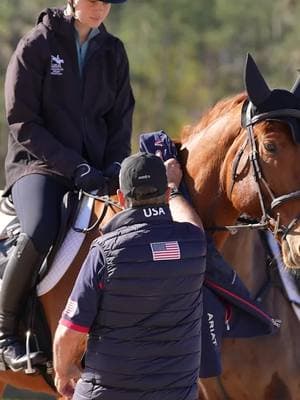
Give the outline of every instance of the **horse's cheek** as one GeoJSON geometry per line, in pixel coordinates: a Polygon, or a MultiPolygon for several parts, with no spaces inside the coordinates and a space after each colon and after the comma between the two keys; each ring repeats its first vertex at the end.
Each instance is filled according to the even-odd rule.
{"type": "Polygon", "coordinates": [[[250,179],[248,175],[247,177],[241,181],[235,183],[231,196],[232,203],[237,210],[245,212],[249,214],[249,216],[255,217],[259,215],[260,211],[258,207],[257,194],[255,183],[251,177],[250,179]]]}

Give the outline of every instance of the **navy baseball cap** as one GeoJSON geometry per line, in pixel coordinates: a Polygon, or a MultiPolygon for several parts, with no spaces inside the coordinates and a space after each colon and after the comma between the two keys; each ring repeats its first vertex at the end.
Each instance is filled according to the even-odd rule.
{"type": "Polygon", "coordinates": [[[141,200],[158,197],[162,195],[166,192],[168,185],[165,165],[162,160],[158,156],[148,153],[140,152],[126,158],[121,164],[120,177],[120,189],[126,197],[132,198],[137,200],[141,200]]]}

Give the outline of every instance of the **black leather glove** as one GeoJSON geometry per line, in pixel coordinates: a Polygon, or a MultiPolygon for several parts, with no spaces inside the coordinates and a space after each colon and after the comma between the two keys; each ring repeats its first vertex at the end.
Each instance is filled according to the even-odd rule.
{"type": "Polygon", "coordinates": [[[110,166],[105,169],[103,173],[105,177],[110,178],[114,177],[118,177],[120,172],[121,164],[117,162],[115,162],[110,165],[110,166]]]}
{"type": "Polygon", "coordinates": [[[107,183],[108,194],[111,195],[116,194],[117,190],[119,187],[119,174],[121,166],[119,162],[114,162],[108,167],[103,171],[103,173],[106,179],[107,183]]]}
{"type": "Polygon", "coordinates": [[[81,189],[86,192],[89,192],[94,190],[103,191],[105,187],[105,178],[102,172],[87,164],[83,162],[83,164],[78,165],[75,171],[74,181],[75,185],[78,189],[81,189]]]}

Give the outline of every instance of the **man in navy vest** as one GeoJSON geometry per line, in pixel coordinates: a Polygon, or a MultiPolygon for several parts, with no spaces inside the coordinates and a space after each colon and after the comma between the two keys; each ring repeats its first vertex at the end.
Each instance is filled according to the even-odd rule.
{"type": "MultiPolygon", "coordinates": [[[[203,310],[202,288],[205,269],[206,251],[206,242],[203,230],[198,227],[199,219],[195,224],[184,222],[174,222],[171,215],[170,206],[174,220],[181,212],[181,206],[187,209],[184,198],[178,195],[176,186],[169,187],[164,163],[159,157],[144,152],[125,158],[121,166],[120,179],[119,201],[125,210],[115,216],[104,229],[104,235],[94,241],[61,318],[55,335],[54,352],[55,383],[58,391],[63,395],[75,399],[132,400],[198,400],[197,387],[201,354],[201,322],[203,310]],[[76,361],[82,356],[82,342],[88,337],[84,371],[79,371],[76,361]]],[[[170,160],[167,166],[169,171],[173,169],[180,173],[180,169],[176,167],[176,160],[170,160]]],[[[187,220],[193,220],[192,214],[187,220]]]]}

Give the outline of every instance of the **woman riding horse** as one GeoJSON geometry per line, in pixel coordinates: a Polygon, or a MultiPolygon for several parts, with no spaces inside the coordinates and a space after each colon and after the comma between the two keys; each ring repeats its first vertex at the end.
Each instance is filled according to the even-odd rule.
{"type": "MultiPolygon", "coordinates": [[[[111,9],[111,3],[122,3],[127,0],[68,0],[67,8],[63,9],[47,9],[40,14],[37,26],[20,41],[8,67],[5,84],[6,113],[9,126],[9,141],[5,167],[6,177],[5,196],[11,195],[22,230],[17,245],[4,273],[0,297],[0,351],[3,363],[14,370],[22,369],[26,365],[25,346],[18,334],[18,321],[29,292],[44,258],[55,241],[60,223],[60,206],[64,194],[74,188],[89,191],[97,189],[104,192],[107,179],[118,175],[120,161],[130,154],[131,129],[134,100],[130,84],[127,55],[121,41],[107,32],[103,24],[111,9]]],[[[43,355],[36,351],[30,353],[31,364],[43,362],[43,355]]]]}

